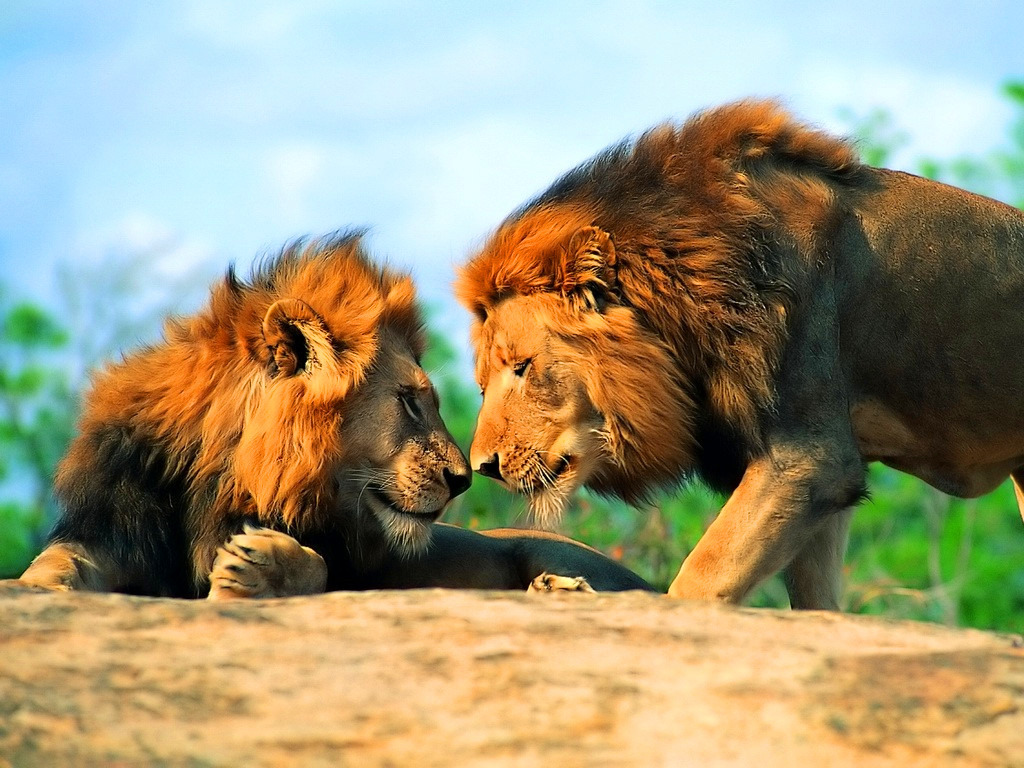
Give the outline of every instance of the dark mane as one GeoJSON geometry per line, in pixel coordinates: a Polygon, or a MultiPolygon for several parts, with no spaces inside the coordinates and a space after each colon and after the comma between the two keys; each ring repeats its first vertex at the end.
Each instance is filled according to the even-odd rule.
{"type": "Polygon", "coordinates": [[[793,120],[775,101],[741,101],[696,114],[683,123],[665,122],[637,136],[625,138],[560,176],[548,188],[513,211],[503,222],[503,227],[540,208],[570,204],[590,207],[600,218],[626,220],[644,214],[648,207],[635,204],[670,187],[676,192],[699,190],[691,182],[701,174],[712,171],[759,176],[772,173],[809,174],[820,176],[824,181],[847,185],[863,177],[863,167],[852,144],[793,120]]]}
{"type": "MultiPolygon", "coordinates": [[[[638,326],[668,345],[687,400],[697,407],[688,419],[694,443],[679,450],[679,472],[700,451],[695,442],[718,443],[716,425],[729,425],[729,444],[742,447],[728,462],[735,465],[761,450],[760,423],[775,407],[774,377],[787,335],[787,319],[799,276],[788,272],[819,244],[792,238],[792,216],[809,216],[828,225],[837,220],[837,191],[864,179],[867,173],[851,144],[798,122],[772,101],[743,101],[703,112],[680,124],[668,122],[608,148],[555,181],[553,185],[510,215],[460,274],[456,293],[481,321],[505,296],[558,290],[558,272],[573,236],[585,226],[607,231],[614,243],[614,287],[607,300],[628,310],[638,326]]],[[[742,471],[734,466],[715,485],[726,486],[742,471]]],[[[829,232],[814,230],[814,237],[825,238],[829,232]]]]}

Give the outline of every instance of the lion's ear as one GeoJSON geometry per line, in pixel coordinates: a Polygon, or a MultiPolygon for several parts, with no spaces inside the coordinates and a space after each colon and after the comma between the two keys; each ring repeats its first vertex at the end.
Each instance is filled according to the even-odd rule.
{"type": "Polygon", "coordinates": [[[616,256],[614,244],[609,233],[597,227],[590,226],[581,229],[573,235],[562,255],[560,282],[559,289],[564,296],[577,299],[587,306],[600,310],[612,299],[616,290],[616,256]]]}
{"type": "Polygon", "coordinates": [[[267,310],[262,327],[263,337],[277,372],[281,375],[290,376],[302,371],[310,372],[322,365],[325,356],[332,355],[332,339],[321,316],[306,303],[297,299],[290,298],[277,301],[267,310]]]}

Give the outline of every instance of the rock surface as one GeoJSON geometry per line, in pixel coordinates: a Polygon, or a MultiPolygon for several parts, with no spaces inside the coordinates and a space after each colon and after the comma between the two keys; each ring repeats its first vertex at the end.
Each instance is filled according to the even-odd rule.
{"type": "Polygon", "coordinates": [[[345,766],[803,766],[1024,766],[1024,651],[1020,638],[852,616],[764,611],[680,602],[644,594],[552,595],[434,591],[337,593],[317,597],[229,604],[88,594],[50,594],[0,586],[0,766],[254,765],[345,766]]]}

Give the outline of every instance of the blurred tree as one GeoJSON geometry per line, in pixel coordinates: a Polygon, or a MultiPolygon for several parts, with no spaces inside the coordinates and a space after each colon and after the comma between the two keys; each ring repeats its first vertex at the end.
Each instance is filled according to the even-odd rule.
{"type": "Polygon", "coordinates": [[[878,167],[888,167],[892,163],[894,155],[910,143],[910,138],[907,133],[898,128],[892,115],[885,109],[877,108],[864,115],[859,115],[852,110],[844,108],[839,110],[839,118],[853,127],[853,132],[863,163],[878,167]]]}
{"type": "Polygon", "coordinates": [[[1009,129],[1008,145],[981,156],[965,154],[948,160],[925,158],[918,162],[918,171],[923,175],[1001,200],[1024,210],[1024,81],[1014,81],[1004,85],[1002,90],[1014,113],[1009,129]]]}
{"type": "Polygon", "coordinates": [[[120,243],[105,247],[101,254],[68,262],[58,274],[62,323],[58,323],[46,310],[29,302],[12,302],[0,289],[0,553],[0,578],[19,575],[38,550],[57,513],[52,496],[52,475],[72,436],[80,391],[86,386],[88,373],[124,350],[159,336],[164,316],[198,304],[209,282],[210,270],[197,251],[185,249],[166,235],[145,244],[120,243]]]}
{"type": "Polygon", "coordinates": [[[58,363],[57,353],[66,347],[67,334],[43,309],[28,303],[11,303],[0,292],[0,447],[0,482],[5,492],[0,500],[0,577],[17,576],[39,549],[42,528],[52,516],[51,480],[54,468],[71,437],[76,401],[65,371],[58,363]]]}
{"type": "Polygon", "coordinates": [[[59,306],[69,332],[65,361],[72,383],[83,387],[89,373],[97,366],[119,357],[123,351],[157,339],[160,335],[165,317],[171,314],[192,311],[201,304],[214,273],[208,253],[182,245],[173,235],[162,233],[140,241],[129,239],[106,244],[94,252],[61,264],[56,274],[59,293],[59,306]]]}

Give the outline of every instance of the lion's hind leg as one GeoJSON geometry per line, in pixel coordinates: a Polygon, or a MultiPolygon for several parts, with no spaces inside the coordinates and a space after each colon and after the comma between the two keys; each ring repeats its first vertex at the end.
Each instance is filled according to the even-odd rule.
{"type": "Polygon", "coordinates": [[[580,576],[574,577],[557,575],[544,572],[532,580],[527,590],[529,594],[562,591],[595,593],[595,591],[584,577],[580,576]]]}
{"type": "Polygon", "coordinates": [[[290,536],[275,530],[246,525],[243,533],[234,536],[218,550],[210,576],[210,590],[208,598],[212,600],[282,597],[323,593],[326,589],[327,569],[322,557],[290,536]]]}
{"type": "Polygon", "coordinates": [[[102,592],[111,590],[118,579],[111,569],[109,559],[92,552],[82,545],[69,542],[56,542],[47,547],[32,562],[19,579],[20,583],[61,591],[81,590],[102,592]]]}

